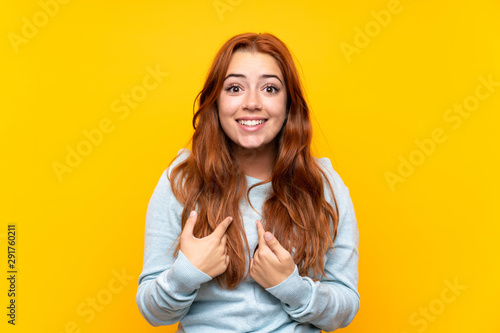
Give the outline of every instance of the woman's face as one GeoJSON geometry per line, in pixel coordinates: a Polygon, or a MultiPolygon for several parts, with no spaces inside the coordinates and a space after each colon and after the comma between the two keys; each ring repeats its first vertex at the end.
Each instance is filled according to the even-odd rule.
{"type": "Polygon", "coordinates": [[[260,150],[271,147],[270,143],[274,140],[281,129],[286,118],[286,88],[283,76],[276,60],[270,55],[263,53],[242,51],[238,51],[233,54],[226,74],[221,93],[217,100],[218,113],[221,125],[224,131],[233,143],[244,149],[255,149],[260,150]]]}

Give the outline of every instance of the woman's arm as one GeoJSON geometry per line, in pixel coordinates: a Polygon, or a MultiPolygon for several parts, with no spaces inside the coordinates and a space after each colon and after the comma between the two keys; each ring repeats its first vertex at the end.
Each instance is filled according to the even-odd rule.
{"type": "Polygon", "coordinates": [[[145,239],[143,270],[139,278],[136,299],[139,311],[151,326],[157,326],[174,324],[181,320],[188,312],[202,283],[210,281],[211,277],[193,266],[183,253],[179,251],[177,258],[173,258],[172,254],[177,244],[177,237],[181,232],[181,224],[180,219],[182,207],[173,194],[170,187],[170,183],[167,177],[168,168],[162,175],[149,202],[146,216],[145,239]]]}
{"type": "MultiPolygon", "coordinates": [[[[332,176],[331,180],[339,208],[339,220],[337,236],[334,242],[334,249],[328,251],[326,255],[325,270],[326,278],[314,282],[311,278],[299,276],[297,268],[284,282],[265,290],[281,300],[284,310],[295,320],[302,323],[310,323],[325,331],[333,331],[347,326],[354,318],[360,308],[360,297],[357,290],[358,284],[358,254],[359,234],[353,204],[349,194],[349,190],[344,184],[340,177],[333,169],[330,162],[327,158],[321,158],[322,162],[326,165],[332,176]]],[[[327,196],[330,203],[334,208],[334,202],[327,196]]]]}

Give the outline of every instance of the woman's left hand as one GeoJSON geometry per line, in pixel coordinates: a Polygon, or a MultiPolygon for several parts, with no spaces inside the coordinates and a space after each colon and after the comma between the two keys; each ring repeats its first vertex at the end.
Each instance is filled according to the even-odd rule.
{"type": "Polygon", "coordinates": [[[258,248],[255,252],[250,264],[250,276],[260,285],[265,289],[276,286],[285,280],[294,272],[295,264],[291,255],[277,240],[272,233],[265,231],[261,222],[262,221],[256,221],[259,240],[258,248]]]}

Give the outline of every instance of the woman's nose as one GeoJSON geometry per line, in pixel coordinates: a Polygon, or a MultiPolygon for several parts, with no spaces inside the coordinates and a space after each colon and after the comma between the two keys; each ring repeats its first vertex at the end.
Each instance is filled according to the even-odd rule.
{"type": "Polygon", "coordinates": [[[252,110],[256,109],[259,110],[262,108],[261,103],[259,92],[255,90],[250,89],[246,95],[245,98],[243,108],[245,109],[252,110]]]}

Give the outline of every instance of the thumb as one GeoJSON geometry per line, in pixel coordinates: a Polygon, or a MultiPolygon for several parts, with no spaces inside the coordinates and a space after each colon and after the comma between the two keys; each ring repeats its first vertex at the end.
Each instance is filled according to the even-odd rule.
{"type": "Polygon", "coordinates": [[[191,211],[190,215],[187,220],[182,233],[186,235],[193,235],[194,226],[195,226],[197,219],[197,212],[193,210],[194,211],[191,211]]]}
{"type": "Polygon", "coordinates": [[[267,232],[264,234],[264,238],[268,246],[272,251],[278,258],[281,261],[287,256],[288,252],[279,242],[274,236],[271,232],[267,232]]]}

